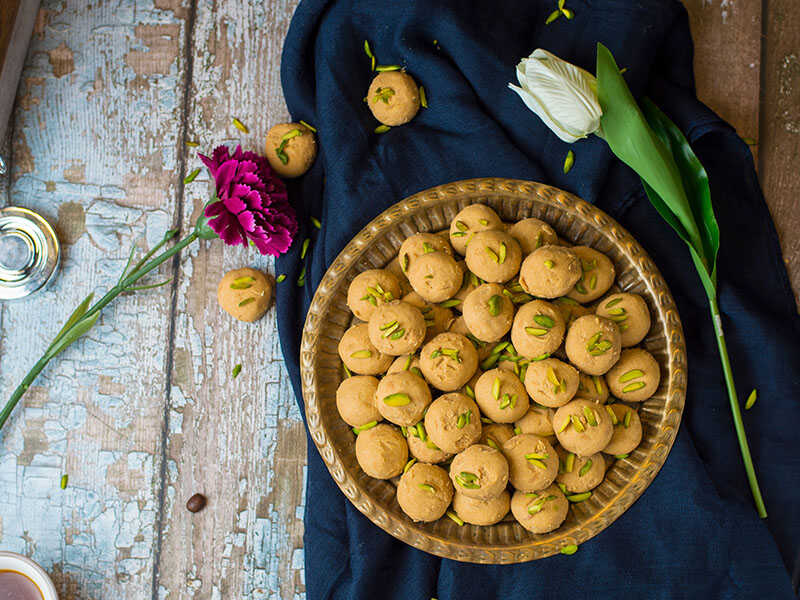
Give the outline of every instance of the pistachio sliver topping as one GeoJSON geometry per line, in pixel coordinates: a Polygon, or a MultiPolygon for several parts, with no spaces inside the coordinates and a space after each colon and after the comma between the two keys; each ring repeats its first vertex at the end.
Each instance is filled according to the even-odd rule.
{"type": "Polygon", "coordinates": [[[626,429],[630,426],[632,410],[628,410],[625,415],[623,420],[623,424],[626,429]]]}
{"type": "Polygon", "coordinates": [[[482,217],[479,221],[480,225],[484,226],[488,226],[489,225],[489,221],[487,219],[483,218],[482,217]]]}
{"type": "Polygon", "coordinates": [[[578,477],[582,477],[587,474],[592,467],[592,460],[588,459],[585,464],[581,467],[578,473],[578,477]]]}
{"type": "Polygon", "coordinates": [[[507,248],[505,243],[501,242],[498,253],[499,263],[502,264],[505,262],[507,255],[507,248]]]}
{"type": "Polygon", "coordinates": [[[563,422],[563,423],[557,432],[557,433],[561,433],[566,430],[566,429],[569,425],[572,419],[568,418],[563,422]]]}
{"type": "MultiPolygon", "coordinates": [[[[394,340],[400,339],[405,334],[405,330],[404,328],[400,328],[392,332],[390,336],[389,334],[389,339],[394,340]]],[[[385,333],[384,336],[385,338],[385,333]]]]}
{"type": "Polygon", "coordinates": [[[627,312],[625,308],[619,307],[621,308],[616,308],[610,309],[607,311],[608,315],[615,316],[625,315],[627,312]]]}
{"type": "Polygon", "coordinates": [[[593,380],[596,392],[598,395],[602,395],[604,388],[599,376],[592,376],[592,380],[593,380]]]}
{"type": "Polygon", "coordinates": [[[391,128],[390,126],[381,124],[383,125],[381,125],[377,126],[374,130],[375,133],[381,134],[389,131],[391,128]]]}
{"type": "Polygon", "coordinates": [[[485,251],[488,257],[494,262],[499,264],[500,260],[498,254],[493,250],[487,246],[486,245],[485,250],[485,251]]]}
{"type": "Polygon", "coordinates": [[[567,555],[572,555],[576,553],[578,549],[578,546],[574,544],[569,544],[562,547],[559,552],[562,554],[567,555]]]}
{"type": "Polygon", "coordinates": [[[252,276],[244,276],[235,279],[230,285],[230,289],[237,289],[235,290],[247,289],[251,287],[255,280],[252,276]]]}
{"type": "Polygon", "coordinates": [[[515,435],[521,435],[522,431],[520,427],[518,426],[516,426],[513,431],[515,435]]]}
{"type": "Polygon", "coordinates": [[[419,483],[421,484],[417,484],[419,489],[433,493],[435,493],[435,487],[427,483],[419,483]]]}
{"type": "Polygon", "coordinates": [[[491,351],[491,355],[495,355],[500,353],[502,351],[509,346],[510,342],[504,341],[506,342],[501,342],[496,345],[491,351]]]}
{"type": "Polygon", "coordinates": [[[377,421],[372,421],[358,427],[355,427],[351,430],[357,435],[362,432],[372,428],[376,426],[377,425],[377,421]]]}
{"type": "Polygon", "coordinates": [[[621,460],[626,458],[630,455],[626,453],[627,454],[622,454],[614,455],[615,458],[621,460]]]}
{"type": "Polygon", "coordinates": [[[463,222],[459,220],[455,220],[455,225],[458,230],[462,232],[466,232],[468,230],[468,226],[463,222]]]}
{"type": "Polygon", "coordinates": [[[483,416],[480,419],[482,423],[487,424],[494,424],[494,420],[493,422],[490,418],[483,416]]]}
{"type": "Polygon", "coordinates": [[[545,460],[549,458],[549,454],[542,452],[532,452],[524,455],[527,460],[535,459],[540,460],[545,460]]]}
{"type": "Polygon", "coordinates": [[[525,331],[530,335],[537,337],[541,337],[546,335],[550,332],[548,329],[529,327],[525,327],[525,331]]]}
{"type": "Polygon", "coordinates": [[[399,328],[399,322],[395,321],[387,326],[385,329],[382,326],[383,332],[382,337],[385,338],[389,337],[393,332],[399,328]]]}
{"type": "Polygon", "coordinates": [[[528,462],[530,464],[541,470],[546,470],[547,468],[546,464],[540,460],[538,459],[526,459],[528,462]]]}
{"type": "Polygon", "coordinates": [[[608,413],[610,418],[613,425],[617,425],[619,421],[616,415],[611,406],[607,405],[604,407],[607,412],[608,413]]]}
{"type": "Polygon", "coordinates": [[[427,436],[424,424],[421,420],[416,426],[417,434],[416,438],[418,436],[420,440],[425,441],[427,440],[427,436]]]}
{"type": "Polygon", "coordinates": [[[398,392],[389,395],[383,398],[383,402],[388,406],[397,407],[401,407],[410,404],[411,400],[410,396],[405,393],[398,392]]]}
{"type": "Polygon", "coordinates": [[[238,306],[241,307],[245,306],[255,301],[255,297],[249,297],[244,299],[238,303],[238,306]]]}
{"type": "Polygon", "coordinates": [[[545,260],[543,264],[547,269],[551,269],[553,268],[555,264],[553,260],[548,259],[546,260],[545,260]]]}
{"type": "Polygon", "coordinates": [[[547,367],[546,377],[554,386],[559,387],[562,382],[559,380],[555,371],[552,367],[547,367]]]}
{"type": "Polygon", "coordinates": [[[401,261],[401,270],[405,273],[406,273],[408,268],[409,262],[409,256],[408,254],[404,254],[401,261]]]}
{"type": "Polygon", "coordinates": [[[459,526],[464,526],[464,521],[454,512],[449,510],[446,512],[446,516],[456,523],[459,526]]]}
{"type": "Polygon", "coordinates": [[[501,385],[500,378],[496,376],[494,379],[492,387],[492,394],[495,400],[498,400],[500,396],[500,387],[501,385]]]}
{"type": "Polygon", "coordinates": [[[600,340],[602,336],[602,332],[597,331],[589,340],[586,345],[586,349],[589,351],[593,350],[600,340]]]}
{"type": "Polygon", "coordinates": [[[443,308],[449,308],[457,306],[462,303],[461,299],[456,298],[452,298],[440,303],[439,306],[443,308]]]}
{"type": "Polygon", "coordinates": [[[502,301],[502,297],[499,295],[494,295],[489,298],[487,302],[488,310],[489,314],[494,317],[499,315],[501,311],[502,301]]]}
{"type": "Polygon", "coordinates": [[[745,410],[748,410],[752,408],[755,403],[757,399],[757,390],[753,389],[749,395],[745,403],[745,410]]]}
{"type": "Polygon", "coordinates": [[[592,496],[592,492],[583,492],[585,493],[574,494],[566,496],[567,500],[572,503],[577,503],[582,502],[586,500],[592,496]]]}
{"type": "Polygon", "coordinates": [[[605,308],[611,308],[623,301],[623,298],[616,298],[609,301],[605,304],[605,308]]]}
{"type": "Polygon", "coordinates": [[[417,458],[411,458],[405,465],[403,470],[403,474],[404,474],[417,462],[417,458]]]}
{"type": "Polygon", "coordinates": [[[585,428],[583,424],[577,415],[571,415],[570,418],[572,424],[576,431],[580,432],[584,432],[585,428]]]}
{"type": "Polygon", "coordinates": [[[499,450],[499,446],[498,445],[494,439],[490,437],[487,437],[486,440],[487,445],[497,450],[499,450]]]}
{"type": "Polygon", "coordinates": [[[646,383],[642,381],[637,381],[631,383],[622,388],[623,393],[627,393],[631,392],[636,391],[645,387],[646,383]]]}
{"type": "Polygon", "coordinates": [[[589,406],[583,406],[583,412],[588,424],[591,426],[598,426],[598,421],[596,418],[596,414],[589,406]]]}
{"type": "Polygon", "coordinates": [[[633,369],[628,371],[619,377],[618,380],[621,383],[625,383],[634,379],[644,376],[644,372],[639,369],[633,369]]]}
{"type": "Polygon", "coordinates": [[[365,350],[359,350],[352,353],[351,353],[350,357],[353,358],[369,358],[372,356],[372,352],[367,349],[363,349],[365,350]]]}
{"type": "Polygon", "coordinates": [[[441,354],[448,357],[456,362],[461,363],[462,361],[458,350],[450,348],[441,348],[441,354]]]}
{"type": "Polygon", "coordinates": [[[477,477],[475,474],[468,472],[461,472],[455,476],[455,481],[458,485],[467,489],[480,489],[480,485],[477,481],[477,477]]]}
{"type": "Polygon", "coordinates": [[[472,399],[474,400],[475,399],[475,395],[474,391],[471,386],[467,384],[464,389],[466,395],[472,399]]]}
{"type": "Polygon", "coordinates": [[[548,329],[552,328],[555,324],[554,319],[547,315],[542,314],[538,314],[534,316],[534,321],[540,326],[548,329]]]}
{"type": "Polygon", "coordinates": [[[565,471],[570,474],[574,468],[575,454],[570,452],[566,455],[565,462],[565,471]]]}

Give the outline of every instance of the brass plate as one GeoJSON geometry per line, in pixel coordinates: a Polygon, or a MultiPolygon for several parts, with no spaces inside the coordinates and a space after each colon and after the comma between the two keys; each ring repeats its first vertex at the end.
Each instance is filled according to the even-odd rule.
{"type": "Polygon", "coordinates": [[[530,561],[555,554],[566,544],[582,544],[613,523],[643,493],[664,463],[678,431],[685,399],[687,370],[685,344],[678,312],[667,286],[658,269],[634,238],[605,213],[568,192],[536,182],[488,178],[455,182],[420,192],[392,206],[369,223],[341,252],[326,273],[316,291],[306,319],[300,354],[301,373],[306,415],[311,435],[334,480],[352,503],[376,525],[415,548],[446,558],[473,563],[502,564],[530,561]],[[434,232],[447,228],[458,211],[472,202],[490,205],[507,223],[533,216],[550,223],[563,239],[602,251],[614,262],[617,272],[616,287],[643,295],[652,314],[652,327],[642,345],[655,356],[661,366],[661,385],[654,396],[642,404],[639,412],[643,427],[643,442],[628,458],[616,461],[589,500],[573,505],[565,524],[549,534],[535,535],[509,519],[492,526],[457,525],[446,516],[434,523],[415,523],[403,514],[395,499],[395,487],[391,482],[373,479],[362,472],[355,458],[354,434],[338,415],[334,396],[341,379],[341,362],[337,352],[338,340],[354,318],[345,304],[348,284],[362,270],[382,267],[395,257],[402,240],[419,231],[434,232]]]}

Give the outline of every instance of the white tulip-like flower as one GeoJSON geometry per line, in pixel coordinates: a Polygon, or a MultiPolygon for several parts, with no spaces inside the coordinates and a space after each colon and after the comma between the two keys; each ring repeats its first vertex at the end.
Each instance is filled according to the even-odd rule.
{"type": "Polygon", "coordinates": [[[603,114],[597,96],[597,80],[592,74],[542,49],[536,49],[528,58],[524,58],[517,66],[517,75],[521,88],[509,83],[509,87],[517,93],[531,110],[536,113],[559,138],[568,143],[572,143],[597,131],[600,127],[600,120],[603,114]]]}

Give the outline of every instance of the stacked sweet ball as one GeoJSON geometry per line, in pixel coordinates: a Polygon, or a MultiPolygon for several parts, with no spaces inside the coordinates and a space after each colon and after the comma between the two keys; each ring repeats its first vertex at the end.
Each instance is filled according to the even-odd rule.
{"type": "Polygon", "coordinates": [[[435,521],[446,514],[459,524],[491,525],[504,519],[510,511],[522,526],[534,533],[552,532],[566,520],[570,503],[585,501],[600,483],[613,460],[626,457],[642,440],[642,427],[636,406],[657,391],[660,377],[658,362],[645,350],[637,347],[650,329],[650,314],[642,297],[631,293],[608,293],[615,281],[615,266],[606,256],[586,246],[568,247],[548,224],[533,218],[507,225],[489,206],[473,204],[461,210],[445,233],[417,233],[404,241],[395,260],[384,269],[364,271],[354,278],[348,290],[348,304],[358,321],[343,334],[338,348],[346,376],[335,395],[339,413],[356,435],[356,457],[365,474],[378,479],[397,479],[397,503],[413,521],[435,521]]]}

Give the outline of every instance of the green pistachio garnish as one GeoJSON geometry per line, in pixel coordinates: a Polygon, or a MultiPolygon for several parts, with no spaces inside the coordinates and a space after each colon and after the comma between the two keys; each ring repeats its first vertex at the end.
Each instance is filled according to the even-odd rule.
{"type": "Polygon", "coordinates": [[[449,308],[457,306],[462,303],[461,299],[455,298],[451,298],[453,299],[450,299],[440,303],[439,306],[443,308],[449,308]]]}
{"type": "Polygon", "coordinates": [[[393,393],[383,398],[383,402],[388,406],[397,407],[401,407],[410,404],[411,400],[410,396],[405,393],[393,393]]]}
{"type": "Polygon", "coordinates": [[[557,432],[557,433],[561,433],[566,430],[566,429],[569,425],[572,419],[568,418],[567,418],[557,432]]]}
{"type": "Polygon", "coordinates": [[[535,459],[538,460],[545,460],[549,458],[549,453],[533,452],[532,453],[528,453],[524,455],[527,460],[535,459]]]}
{"type": "Polygon", "coordinates": [[[427,440],[427,436],[424,424],[421,420],[416,426],[417,434],[417,438],[418,436],[420,440],[425,441],[427,440]]]}
{"type": "Polygon", "coordinates": [[[582,466],[578,473],[579,477],[582,477],[587,474],[592,467],[592,463],[593,464],[591,459],[588,459],[586,463],[582,466]]]}
{"type": "Polygon", "coordinates": [[[457,426],[458,430],[463,428],[470,423],[471,417],[471,410],[469,410],[464,413],[460,414],[457,419],[457,426]]]}
{"type": "Polygon", "coordinates": [[[547,269],[551,269],[553,268],[555,264],[553,260],[548,259],[546,260],[545,260],[543,264],[547,269]]]}
{"type": "Polygon", "coordinates": [[[352,428],[354,429],[351,430],[357,435],[364,431],[365,431],[374,427],[377,425],[377,421],[371,421],[361,426],[352,428]]]}
{"type": "Polygon", "coordinates": [[[603,385],[599,377],[600,376],[592,376],[592,380],[593,380],[596,392],[598,395],[602,395],[602,394],[604,390],[603,385]]]}
{"type": "Polygon", "coordinates": [[[488,226],[489,222],[487,219],[483,218],[481,218],[480,220],[479,218],[479,223],[483,226],[488,226]]]}
{"type": "Polygon", "coordinates": [[[745,406],[745,410],[748,410],[752,408],[755,403],[757,399],[757,390],[753,389],[749,395],[746,401],[745,406]]]}
{"type": "Polygon", "coordinates": [[[464,389],[467,396],[474,400],[475,399],[475,395],[474,391],[471,386],[467,384],[464,389]]]}
{"type": "Polygon", "coordinates": [[[468,226],[463,222],[459,220],[457,220],[456,222],[455,220],[455,225],[458,230],[462,232],[466,232],[468,230],[468,226]]]}
{"type": "Polygon", "coordinates": [[[463,362],[459,355],[459,351],[455,349],[447,348],[441,348],[440,350],[442,355],[446,356],[459,363],[463,362]]]}
{"type": "Polygon", "coordinates": [[[183,182],[184,184],[188,184],[194,181],[200,172],[200,168],[196,168],[184,178],[183,182]]]}
{"type": "Polygon", "coordinates": [[[631,392],[636,391],[645,387],[646,383],[642,381],[637,381],[631,383],[622,388],[623,393],[627,393],[631,392]]]}
{"type": "Polygon", "coordinates": [[[417,462],[417,458],[411,458],[405,465],[403,470],[403,474],[404,474],[417,462]]]}
{"type": "Polygon", "coordinates": [[[565,484],[561,483],[557,483],[556,485],[557,485],[562,492],[562,493],[566,494],[567,492],[565,484]]]}
{"type": "Polygon", "coordinates": [[[499,359],[499,355],[490,355],[481,362],[480,365],[481,369],[485,371],[495,367],[499,359]]]}
{"type": "Polygon", "coordinates": [[[611,406],[607,405],[604,407],[607,412],[608,413],[610,418],[613,425],[617,425],[618,423],[618,419],[616,415],[611,406]]]}
{"type": "Polygon", "coordinates": [[[614,455],[616,459],[620,459],[621,460],[626,458],[630,455],[628,454],[621,454],[617,455],[614,455]]]}
{"type": "Polygon", "coordinates": [[[401,270],[405,273],[406,273],[409,263],[409,258],[408,254],[404,254],[401,263],[401,270]]]}
{"type": "Polygon", "coordinates": [[[375,134],[376,133],[381,134],[389,131],[391,128],[390,126],[384,125],[383,124],[378,126],[374,129],[375,134]]]}
{"type": "Polygon", "coordinates": [[[538,337],[542,337],[550,332],[546,329],[530,327],[524,327],[525,331],[530,335],[538,337]]]}
{"type": "Polygon", "coordinates": [[[498,255],[492,249],[487,246],[486,248],[485,246],[485,251],[486,253],[492,261],[496,263],[500,263],[500,260],[498,255]]]}
{"type": "Polygon", "coordinates": [[[498,400],[500,396],[500,389],[501,383],[500,378],[496,376],[493,383],[492,390],[492,394],[495,400],[498,400]]]}
{"type": "Polygon", "coordinates": [[[610,309],[607,311],[608,315],[613,316],[618,316],[625,315],[627,312],[625,308],[619,307],[621,308],[616,308],[610,309]]]}
{"type": "Polygon", "coordinates": [[[623,424],[626,429],[630,426],[632,410],[628,410],[625,415],[623,420],[623,424]]]}
{"type": "Polygon", "coordinates": [[[359,350],[354,352],[349,356],[352,358],[369,358],[372,356],[372,352],[367,349],[363,349],[365,350],[359,350]]]}
{"type": "Polygon", "coordinates": [[[418,484],[418,487],[423,490],[428,492],[435,493],[435,489],[432,485],[425,483],[420,483],[422,484],[418,484]]]}
{"type": "Polygon", "coordinates": [[[414,374],[421,378],[424,378],[422,373],[420,369],[419,368],[415,366],[410,368],[409,371],[414,374]]]}
{"type": "Polygon", "coordinates": [[[489,298],[487,302],[489,314],[493,317],[500,315],[502,304],[502,297],[495,294],[489,298]]]}
{"type": "Polygon", "coordinates": [[[468,472],[460,472],[455,476],[455,480],[458,485],[467,489],[480,489],[481,485],[477,482],[478,478],[474,473],[468,472]]]}
{"type": "Polygon", "coordinates": [[[583,424],[577,415],[571,415],[570,418],[572,424],[576,431],[580,432],[581,433],[585,431],[585,428],[583,424]]]}
{"type": "Polygon", "coordinates": [[[255,281],[254,277],[248,276],[244,276],[235,279],[230,285],[230,289],[240,290],[250,288],[255,281]]]}
{"type": "Polygon", "coordinates": [[[249,297],[244,299],[238,303],[238,306],[241,307],[245,306],[255,301],[255,297],[249,297]]]}
{"type": "Polygon", "coordinates": [[[511,343],[506,341],[505,342],[501,342],[494,346],[490,353],[493,355],[498,354],[508,347],[511,343]]]}
{"type": "Polygon", "coordinates": [[[487,437],[486,440],[487,445],[499,451],[499,447],[495,440],[490,437],[487,437]]]}
{"type": "Polygon", "coordinates": [[[547,468],[546,464],[541,461],[542,460],[536,459],[527,459],[530,464],[542,470],[546,470],[547,468]]]}
{"type": "Polygon", "coordinates": [[[588,424],[591,426],[598,426],[598,419],[596,418],[596,414],[589,406],[583,406],[583,412],[588,424]]]}
{"type": "Polygon", "coordinates": [[[390,99],[395,93],[394,89],[390,87],[378,87],[373,98],[373,103],[380,101],[385,102],[383,103],[388,104],[390,99]]]}
{"type": "Polygon", "coordinates": [[[542,314],[538,314],[534,316],[534,321],[539,325],[544,328],[548,329],[552,328],[555,324],[554,319],[547,315],[542,314]]]}
{"type": "Polygon", "coordinates": [[[545,359],[549,357],[551,353],[544,353],[542,354],[537,356],[530,360],[533,362],[537,362],[545,359]]]}
{"type": "Polygon", "coordinates": [[[522,431],[520,427],[518,426],[516,426],[513,431],[515,435],[521,435],[522,431]]]}
{"type": "MultiPolygon", "coordinates": [[[[563,167],[563,173],[566,174],[570,171],[574,163],[574,152],[571,150],[569,150],[566,156],[563,167]]],[[[555,18],[554,16],[554,20],[558,15],[558,11],[555,18]]]]}
{"type": "Polygon", "coordinates": [[[352,377],[352,374],[344,363],[343,362],[342,366],[344,373],[345,378],[349,378],[352,377]]]}
{"type": "Polygon", "coordinates": [[[618,380],[621,383],[625,383],[634,379],[644,376],[644,372],[638,369],[635,369],[628,371],[619,377],[618,380]]]}
{"type": "Polygon", "coordinates": [[[578,549],[578,546],[574,544],[569,544],[562,547],[559,552],[562,554],[567,555],[572,555],[576,553],[578,549]]]}
{"type": "Polygon", "coordinates": [[[578,503],[584,501],[592,496],[592,492],[584,492],[584,493],[568,495],[566,496],[568,501],[572,503],[578,503]]]}
{"type": "Polygon", "coordinates": [[[379,72],[385,72],[401,70],[401,66],[397,65],[379,65],[374,68],[374,71],[379,72]]]}
{"type": "Polygon", "coordinates": [[[449,510],[446,512],[446,516],[456,523],[459,526],[464,526],[464,521],[454,512],[449,510]]]}
{"type": "Polygon", "coordinates": [[[570,452],[566,455],[565,462],[565,471],[570,474],[574,468],[575,454],[570,452]]]}
{"type": "Polygon", "coordinates": [[[507,248],[505,243],[501,242],[499,249],[498,254],[499,263],[502,264],[505,262],[507,255],[507,248]]]}
{"type": "Polygon", "coordinates": [[[303,287],[305,284],[305,280],[307,267],[304,265],[301,269],[300,273],[297,280],[296,285],[299,287],[303,287]]]}
{"type": "Polygon", "coordinates": [[[480,419],[482,423],[489,424],[494,424],[494,423],[490,418],[483,416],[480,419]]]}
{"type": "Polygon", "coordinates": [[[423,242],[423,253],[426,254],[435,252],[435,249],[427,242],[423,242]]]}
{"type": "Polygon", "coordinates": [[[276,283],[280,283],[286,279],[286,275],[284,274],[279,274],[276,279],[276,283]]]}
{"type": "MultiPolygon", "coordinates": [[[[302,119],[298,122],[309,130],[315,133],[317,132],[317,129],[302,119]]],[[[312,218],[312,223],[317,219],[312,218]]],[[[317,229],[320,229],[320,226],[317,226],[317,229]]]]}
{"type": "Polygon", "coordinates": [[[605,304],[605,308],[612,308],[623,300],[623,298],[616,298],[609,301],[605,304]]]}
{"type": "MultiPolygon", "coordinates": [[[[405,329],[404,328],[400,328],[392,332],[390,336],[389,334],[389,339],[394,340],[396,340],[402,338],[405,333],[405,329]]],[[[385,333],[384,336],[385,338],[385,333]]]]}
{"type": "Polygon", "coordinates": [[[238,363],[233,367],[232,372],[232,376],[235,380],[238,376],[241,372],[242,368],[241,364],[238,363]]]}

